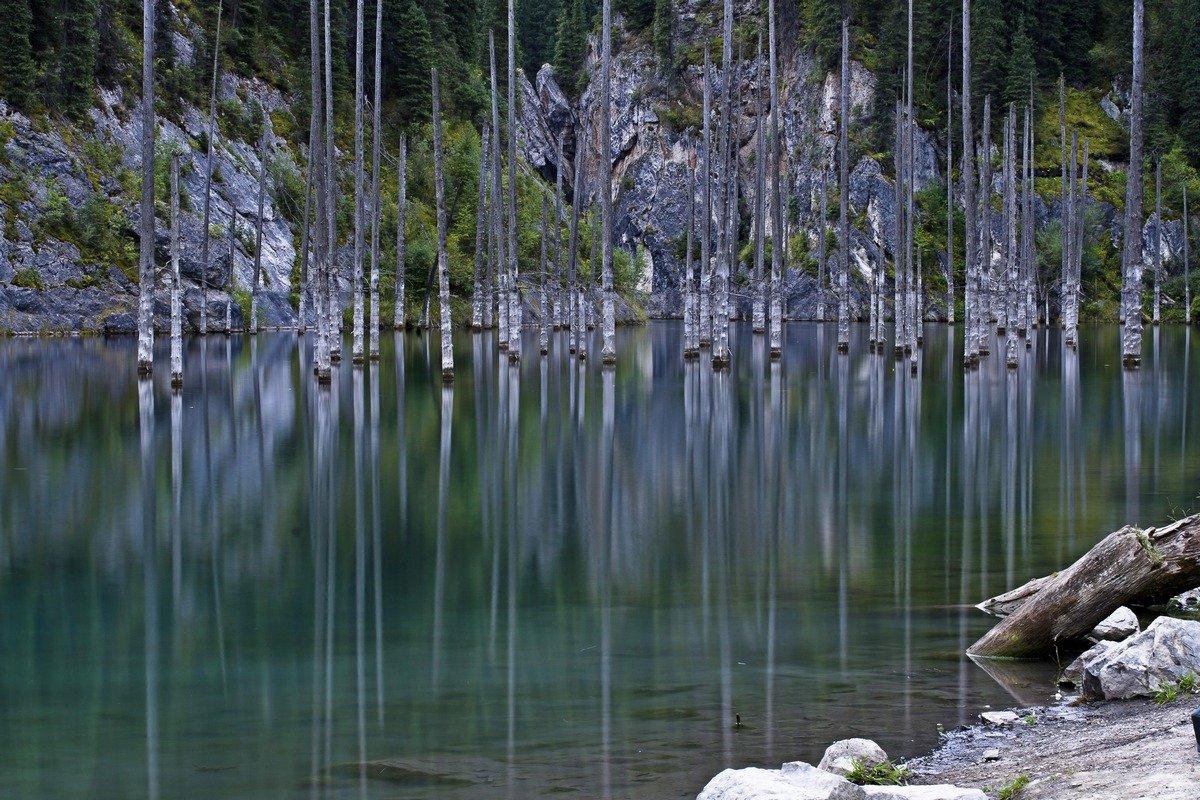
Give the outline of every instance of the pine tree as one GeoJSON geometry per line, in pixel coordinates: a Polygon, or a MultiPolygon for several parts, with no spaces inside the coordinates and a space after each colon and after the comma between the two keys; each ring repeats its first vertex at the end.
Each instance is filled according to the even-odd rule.
{"type": "Polygon", "coordinates": [[[835,0],[802,0],[802,7],[805,32],[805,41],[814,51],[818,65],[824,71],[831,71],[837,64],[840,45],[841,12],[840,3],[835,0]]]}
{"type": "MultiPolygon", "coordinates": [[[[990,95],[994,100],[1004,96],[1008,74],[1009,43],[1006,34],[1008,23],[1004,12],[1006,0],[976,0],[972,9],[973,22],[971,42],[973,57],[973,79],[972,92],[979,99],[990,95]]],[[[977,107],[974,111],[978,115],[977,107]]]]}
{"type": "Polygon", "coordinates": [[[655,53],[658,59],[658,66],[660,74],[667,74],[674,71],[672,40],[672,34],[675,13],[673,0],[656,0],[655,4],[653,34],[653,41],[655,53]]]}
{"type": "Polygon", "coordinates": [[[557,81],[564,90],[570,92],[578,91],[586,49],[586,38],[584,29],[582,0],[570,0],[569,4],[564,5],[559,17],[553,60],[553,68],[557,81]]]}
{"type": "Polygon", "coordinates": [[[29,0],[0,0],[0,44],[0,95],[12,105],[20,109],[27,109],[33,99],[34,67],[31,44],[32,21],[29,0]]]}
{"type": "Polygon", "coordinates": [[[78,118],[90,107],[95,76],[98,41],[99,0],[71,0],[64,22],[66,40],[72,44],[63,50],[60,78],[60,95],[63,111],[78,118]]]}
{"type": "Polygon", "coordinates": [[[400,118],[407,125],[429,119],[432,101],[429,71],[435,60],[435,52],[429,25],[424,12],[415,0],[404,0],[396,16],[395,31],[402,31],[403,35],[391,36],[391,50],[384,48],[384,73],[395,75],[395,86],[400,118]]]}
{"type": "Polygon", "coordinates": [[[1006,102],[1023,105],[1028,102],[1031,79],[1036,83],[1037,67],[1034,57],[1033,43],[1026,32],[1026,18],[1021,14],[1013,36],[1008,64],[1008,74],[1004,95],[1006,102]]]}

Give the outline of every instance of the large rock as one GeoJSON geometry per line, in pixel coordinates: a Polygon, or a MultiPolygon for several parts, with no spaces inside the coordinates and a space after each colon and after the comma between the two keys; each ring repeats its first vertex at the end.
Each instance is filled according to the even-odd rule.
{"type": "Polygon", "coordinates": [[[727,769],[715,776],[698,795],[697,800],[862,800],[866,796],[863,788],[851,783],[843,778],[816,768],[804,762],[785,763],[780,771],[757,768],[727,769]]]}
{"type": "Polygon", "coordinates": [[[1122,606],[1115,611],[1095,627],[1087,637],[1093,641],[1121,641],[1130,637],[1140,631],[1140,623],[1135,613],[1129,608],[1122,606]]]}
{"type": "Polygon", "coordinates": [[[850,738],[832,743],[826,750],[818,765],[819,769],[844,776],[854,769],[854,762],[857,761],[869,767],[885,763],[888,759],[886,752],[872,740],[860,738],[850,738]]]}
{"type": "Polygon", "coordinates": [[[1182,610],[1195,611],[1200,610],[1200,587],[1181,594],[1171,599],[1168,603],[1169,607],[1182,610]]]}
{"type": "Polygon", "coordinates": [[[1058,682],[1063,685],[1078,687],[1082,685],[1083,675],[1085,668],[1105,655],[1119,643],[1112,641],[1103,640],[1081,654],[1065,668],[1058,682]]]}
{"type": "Polygon", "coordinates": [[[1160,617],[1142,632],[1110,648],[1105,652],[1087,661],[1082,670],[1082,689],[1085,696],[1103,699],[1126,699],[1138,696],[1153,696],[1163,684],[1174,683],[1187,674],[1200,674],[1200,622],[1160,617]]]}

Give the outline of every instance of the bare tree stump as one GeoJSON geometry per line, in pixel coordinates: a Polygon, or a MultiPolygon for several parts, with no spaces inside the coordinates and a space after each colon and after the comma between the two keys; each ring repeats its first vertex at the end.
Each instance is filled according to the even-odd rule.
{"type": "Polygon", "coordinates": [[[1123,605],[1161,602],[1200,583],[1200,515],[1193,515],[1160,528],[1141,529],[1127,526],[1109,535],[1068,568],[1047,580],[1035,594],[968,649],[968,654],[979,657],[1006,658],[1027,658],[1040,656],[1052,651],[1057,643],[1083,637],[1115,609],[1123,605]]]}

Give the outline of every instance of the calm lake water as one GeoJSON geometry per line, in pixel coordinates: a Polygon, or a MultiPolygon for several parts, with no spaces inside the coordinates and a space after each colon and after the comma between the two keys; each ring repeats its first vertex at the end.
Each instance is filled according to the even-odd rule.
{"type": "Polygon", "coordinates": [[[0,794],[3,798],[364,798],[691,797],[722,767],[817,759],[829,740],[857,734],[877,739],[893,756],[915,755],[986,707],[1048,699],[1048,682],[1005,687],[958,654],[990,625],[972,603],[1066,564],[1124,522],[1152,524],[1195,508],[1200,481],[1197,344],[1180,328],[1148,331],[1142,371],[1121,371],[1116,327],[1082,329],[1079,354],[1064,353],[1058,331],[1037,332],[1017,372],[995,354],[974,374],[960,370],[961,330],[929,325],[919,375],[865,351],[865,326],[855,330],[851,356],[836,356],[834,327],[789,325],[783,362],[771,365],[747,328],[735,327],[732,373],[682,363],[677,323],[620,331],[616,373],[565,358],[561,337],[543,361],[531,335],[519,368],[499,359],[492,335],[458,335],[454,388],[442,389],[436,337],[385,335],[379,363],[336,369],[333,390],[318,390],[311,375],[311,343],[285,333],[188,341],[183,393],[171,395],[164,345],[154,380],[138,390],[133,340],[0,339],[0,794]]]}

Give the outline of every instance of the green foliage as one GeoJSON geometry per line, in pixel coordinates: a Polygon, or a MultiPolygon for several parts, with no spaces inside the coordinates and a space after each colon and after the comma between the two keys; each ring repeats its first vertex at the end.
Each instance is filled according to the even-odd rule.
{"type": "Polygon", "coordinates": [[[389,37],[385,44],[383,55],[385,74],[394,75],[398,114],[402,124],[406,126],[429,119],[431,115],[432,95],[430,77],[430,71],[435,62],[435,49],[429,22],[424,11],[415,0],[403,0],[395,14],[394,29],[405,33],[401,36],[389,37]]]}
{"type": "Polygon", "coordinates": [[[560,12],[553,59],[553,70],[559,84],[565,91],[574,93],[582,90],[582,69],[587,46],[586,33],[582,0],[564,0],[565,4],[560,12]]]}
{"type": "Polygon", "coordinates": [[[675,13],[673,0],[655,0],[654,9],[653,32],[653,42],[655,54],[658,60],[659,73],[663,75],[673,73],[675,66],[673,61],[672,40],[675,13]]]}
{"type": "Polygon", "coordinates": [[[1004,95],[1004,101],[1017,104],[1018,110],[1029,102],[1031,87],[1036,83],[1037,67],[1034,57],[1033,43],[1026,31],[1026,18],[1022,13],[1018,18],[1017,28],[1012,37],[1004,95]]]}
{"type": "Polygon", "coordinates": [[[997,796],[998,800],[1015,800],[1030,782],[1029,776],[1023,774],[1018,776],[1012,781],[999,789],[997,796]]]}
{"type": "Polygon", "coordinates": [[[104,195],[97,193],[90,194],[77,209],[72,207],[66,196],[54,185],[47,186],[46,201],[32,225],[35,245],[39,245],[51,238],[75,245],[79,251],[81,262],[103,268],[116,265],[132,280],[136,280],[138,255],[136,233],[117,205],[111,204],[104,195]]]}
{"type": "Polygon", "coordinates": [[[906,785],[912,776],[912,772],[905,764],[895,764],[888,760],[876,765],[867,765],[863,760],[855,758],[851,760],[852,768],[846,775],[847,780],[853,783],[861,785],[906,785]]]}
{"type": "Polygon", "coordinates": [[[1178,687],[1181,692],[1190,693],[1196,693],[1198,686],[1198,679],[1196,674],[1190,672],[1181,677],[1178,683],[1178,687]]]}
{"type": "Polygon", "coordinates": [[[17,271],[14,275],[11,284],[17,287],[34,289],[40,291],[44,289],[44,284],[37,270],[31,268],[28,268],[17,271]]]}
{"type": "Polygon", "coordinates": [[[28,109],[33,99],[35,71],[31,43],[31,36],[33,23],[29,0],[0,0],[0,60],[0,94],[17,108],[28,109]]]}
{"type": "Polygon", "coordinates": [[[824,71],[835,69],[839,61],[841,46],[841,13],[839,3],[822,0],[801,0],[801,9],[803,16],[805,32],[805,43],[812,48],[817,59],[817,66],[824,71]]]}

